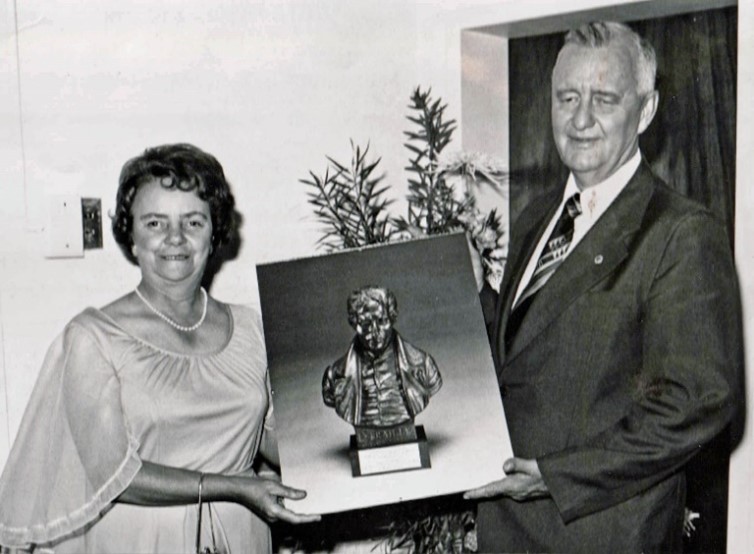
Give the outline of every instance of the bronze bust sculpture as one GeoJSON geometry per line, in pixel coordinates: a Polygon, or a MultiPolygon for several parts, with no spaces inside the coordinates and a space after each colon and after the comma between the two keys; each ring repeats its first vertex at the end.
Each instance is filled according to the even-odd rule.
{"type": "Polygon", "coordinates": [[[356,334],[346,353],[326,368],[322,382],[323,403],[332,408],[344,420],[358,428],[381,428],[412,425],[416,415],[425,409],[432,395],[438,392],[442,385],[441,375],[432,356],[404,340],[393,327],[398,314],[396,297],[389,289],[378,286],[366,286],[353,291],[348,298],[348,319],[356,334]]]}

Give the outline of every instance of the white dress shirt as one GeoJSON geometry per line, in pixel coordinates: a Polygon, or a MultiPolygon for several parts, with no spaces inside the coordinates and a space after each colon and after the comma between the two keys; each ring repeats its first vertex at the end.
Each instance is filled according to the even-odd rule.
{"type": "Polygon", "coordinates": [[[569,175],[561,201],[527,264],[526,269],[520,282],[514,300],[513,307],[517,303],[519,298],[530,281],[542,252],[560,216],[566,200],[576,193],[581,192],[580,201],[582,212],[574,221],[574,234],[568,250],[565,254],[564,258],[570,253],[587,233],[625,187],[633,176],[641,162],[641,154],[638,148],[636,153],[612,175],[600,183],[581,191],[576,183],[573,173],[569,175]]]}

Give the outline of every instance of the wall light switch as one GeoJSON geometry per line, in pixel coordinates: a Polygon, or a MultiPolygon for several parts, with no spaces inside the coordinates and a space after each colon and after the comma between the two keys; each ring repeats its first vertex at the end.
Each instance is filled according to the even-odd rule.
{"type": "Polygon", "coordinates": [[[82,208],[81,197],[76,195],[52,195],[47,198],[48,216],[48,221],[46,229],[46,258],[64,258],[83,257],[82,208]]]}
{"type": "Polygon", "coordinates": [[[81,202],[83,230],[83,247],[85,250],[90,249],[99,249],[103,247],[102,238],[101,201],[99,198],[82,198],[81,202]]]}

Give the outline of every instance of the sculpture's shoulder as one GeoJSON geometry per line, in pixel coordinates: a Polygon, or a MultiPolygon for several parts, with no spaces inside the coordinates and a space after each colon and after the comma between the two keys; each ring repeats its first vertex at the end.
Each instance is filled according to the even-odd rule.
{"type": "Polygon", "coordinates": [[[435,362],[429,353],[413,344],[402,337],[401,335],[396,332],[396,339],[402,347],[409,362],[413,365],[421,365],[428,361],[435,362]]]}
{"type": "Polygon", "coordinates": [[[326,369],[326,373],[334,377],[343,377],[346,372],[346,368],[348,361],[351,347],[349,347],[348,351],[329,365],[328,365],[326,369]]]}

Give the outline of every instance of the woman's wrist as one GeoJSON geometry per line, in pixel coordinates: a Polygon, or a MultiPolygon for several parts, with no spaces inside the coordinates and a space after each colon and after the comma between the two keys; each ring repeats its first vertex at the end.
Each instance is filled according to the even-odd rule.
{"type": "Polygon", "coordinates": [[[209,473],[205,473],[203,480],[203,499],[205,502],[212,501],[225,501],[230,502],[243,503],[245,498],[243,494],[244,484],[248,484],[248,479],[258,479],[254,476],[250,475],[228,475],[209,473]]]}
{"type": "Polygon", "coordinates": [[[202,480],[202,498],[205,502],[228,501],[233,501],[232,495],[233,491],[233,487],[228,485],[229,478],[221,474],[208,473],[204,473],[202,480]]]}

